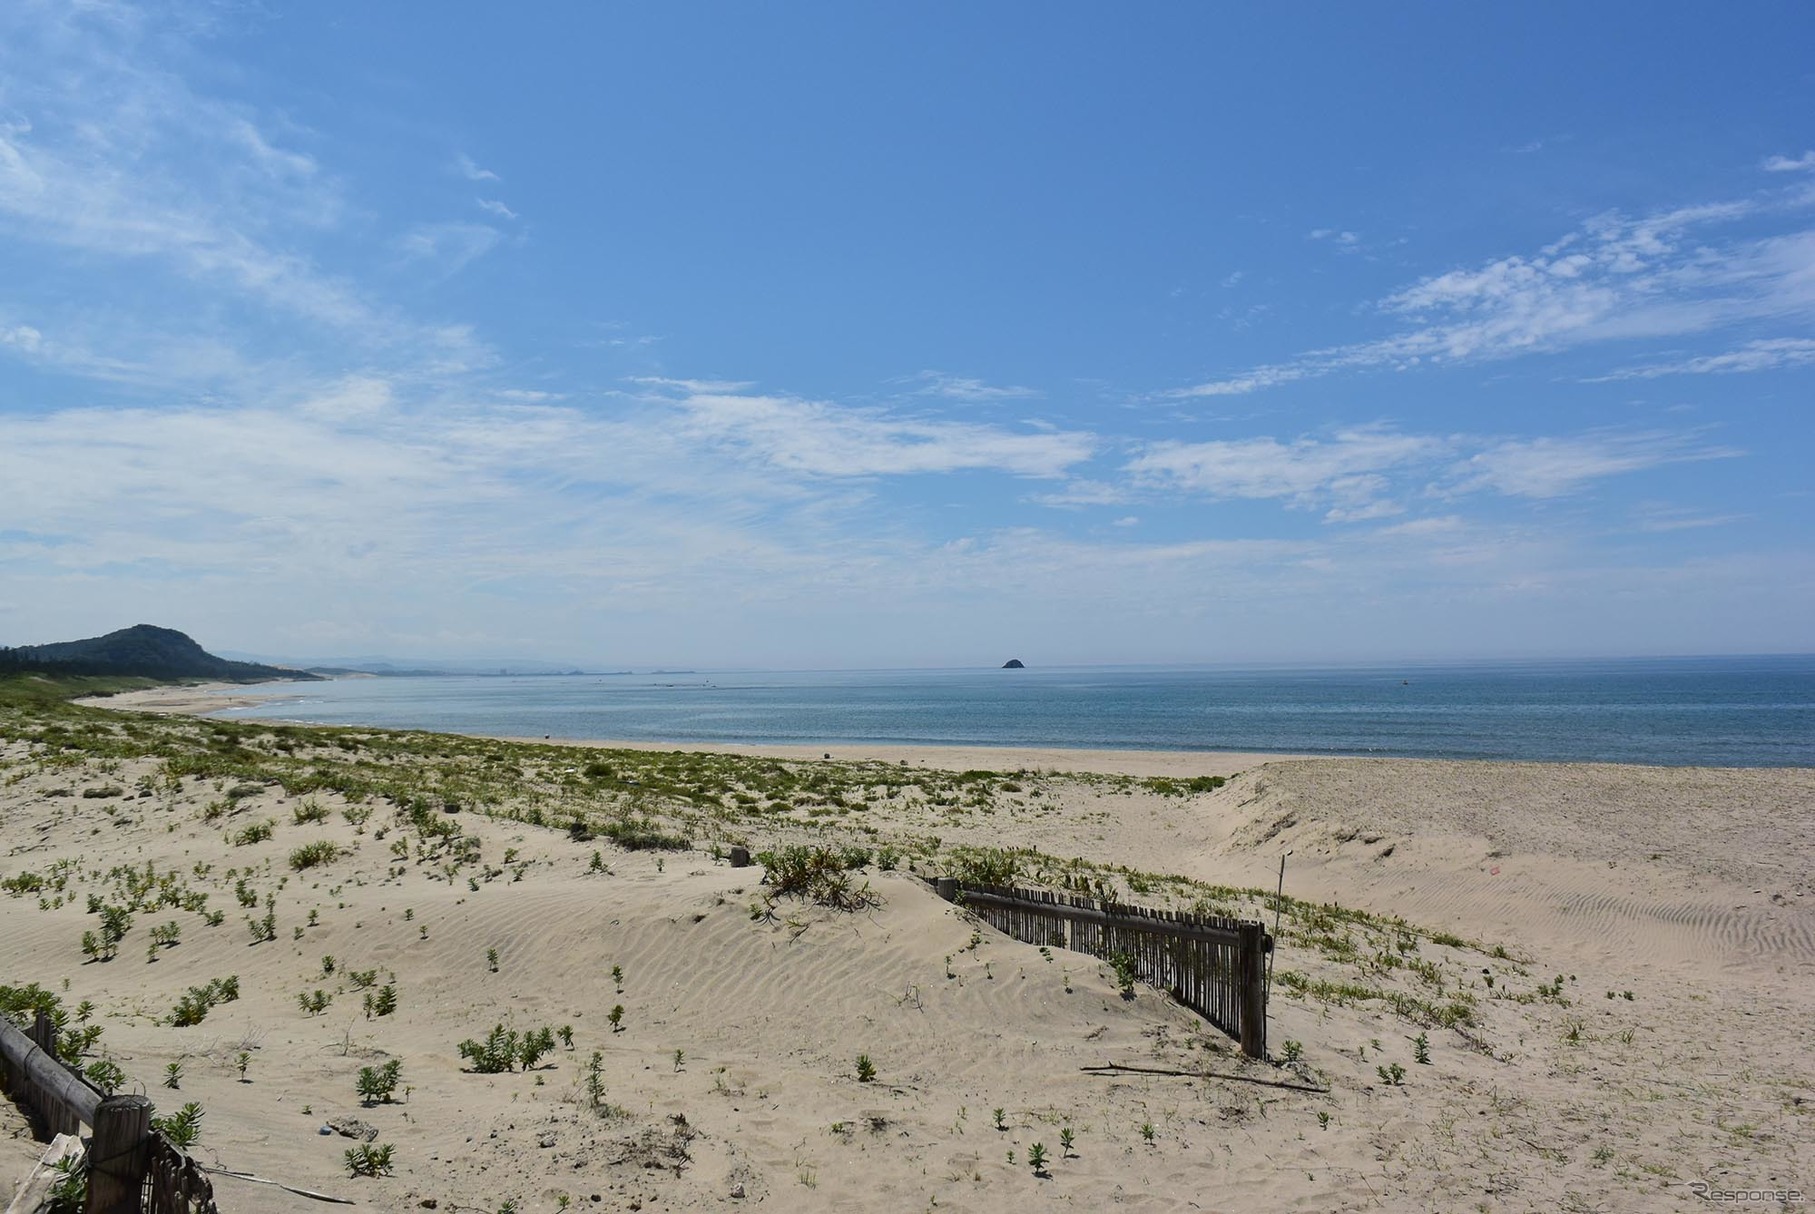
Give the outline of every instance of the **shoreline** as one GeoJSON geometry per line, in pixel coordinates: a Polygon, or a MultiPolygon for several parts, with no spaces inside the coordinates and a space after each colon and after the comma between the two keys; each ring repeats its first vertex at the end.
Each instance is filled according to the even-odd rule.
{"type": "MultiPolygon", "coordinates": [[[[1042,746],[974,746],[879,743],[812,744],[534,737],[517,735],[467,734],[459,731],[423,730],[507,742],[566,746],[587,749],[716,753],[795,760],[832,758],[839,761],[915,764],[946,770],[1047,770],[1137,777],[1215,775],[1230,776],[1268,762],[1328,757],[1286,752],[1234,751],[1183,751],[1042,746]]],[[[235,693],[236,684],[214,683],[141,689],[107,696],[83,697],[73,702],[86,706],[203,718],[290,699],[288,692],[235,693]]],[[[319,727],[323,723],[260,718],[269,723],[319,727]]]]}
{"type": "MultiPolygon", "coordinates": [[[[1614,768],[1664,772],[1812,772],[1815,765],[1781,764],[1653,764],[1604,759],[1518,759],[1488,756],[1430,756],[1405,754],[1239,750],[1179,750],[1023,744],[929,744],[905,742],[772,743],[701,740],[540,737],[388,725],[346,724],[265,717],[255,719],[274,725],[435,733],[495,741],[592,749],[712,753],[803,761],[830,757],[834,761],[915,764],[942,770],[1047,771],[1151,778],[1205,775],[1232,776],[1267,764],[1287,762],[1457,764],[1467,766],[1525,765],[1535,769],[1614,768]]],[[[248,685],[217,682],[157,687],[75,699],[82,706],[208,718],[296,698],[301,694],[289,691],[250,691],[248,685]]]]}

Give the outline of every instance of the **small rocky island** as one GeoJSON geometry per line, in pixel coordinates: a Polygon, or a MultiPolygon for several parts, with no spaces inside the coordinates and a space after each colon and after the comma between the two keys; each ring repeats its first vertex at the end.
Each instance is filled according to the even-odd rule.
{"type": "Polygon", "coordinates": [[[1012,658],[1003,664],[1002,669],[1025,669],[1024,663],[1018,658],[1012,658]]]}

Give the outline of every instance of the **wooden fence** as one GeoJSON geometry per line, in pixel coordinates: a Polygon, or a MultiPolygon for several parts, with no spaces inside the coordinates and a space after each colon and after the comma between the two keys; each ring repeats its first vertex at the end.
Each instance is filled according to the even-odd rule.
{"type": "Polygon", "coordinates": [[[54,1024],[41,1011],[29,1035],[0,1014],[0,1091],[25,1108],[48,1137],[59,1133],[78,1134],[84,1125],[93,1130],[87,1144],[89,1175],[85,1214],[219,1214],[206,1173],[150,1126],[151,1102],[141,1095],[106,1096],[56,1057],[54,1024]]]}
{"type": "Polygon", "coordinates": [[[1157,910],[1047,892],[963,883],[947,878],[935,882],[939,895],[962,905],[999,930],[1027,943],[1065,948],[1107,959],[1123,953],[1133,961],[1135,977],[1165,991],[1239,1041],[1246,1056],[1263,1059],[1266,1054],[1266,1000],[1265,957],[1273,944],[1262,923],[1157,910]]]}

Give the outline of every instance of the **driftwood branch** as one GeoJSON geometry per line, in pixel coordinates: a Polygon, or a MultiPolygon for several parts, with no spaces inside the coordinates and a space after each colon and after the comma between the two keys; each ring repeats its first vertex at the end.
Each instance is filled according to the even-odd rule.
{"type": "Polygon", "coordinates": [[[357,1204],[354,1200],[325,1194],[288,1185],[281,1182],[234,1170],[197,1165],[205,1171],[213,1175],[225,1176],[257,1184],[271,1185],[300,1196],[329,1203],[349,1205],[357,1204]]]}
{"type": "Polygon", "coordinates": [[[1117,1063],[1080,1067],[1084,1073],[1103,1074],[1130,1073],[1206,1079],[1220,1079],[1286,1090],[1328,1095],[1330,1089],[1311,1085],[1271,1079],[1262,1077],[1210,1071],[1197,1071],[1137,1066],[1117,1063]]]}

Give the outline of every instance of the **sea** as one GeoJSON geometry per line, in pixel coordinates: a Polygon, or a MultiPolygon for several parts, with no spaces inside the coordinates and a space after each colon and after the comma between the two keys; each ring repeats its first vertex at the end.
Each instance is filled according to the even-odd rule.
{"type": "Polygon", "coordinates": [[[1304,667],[1104,667],[771,672],[708,671],[541,675],[359,677],[261,687],[275,699],[223,715],[511,737],[704,743],[1029,747],[1205,751],[1721,766],[1815,766],[1815,655],[1304,667]]]}

